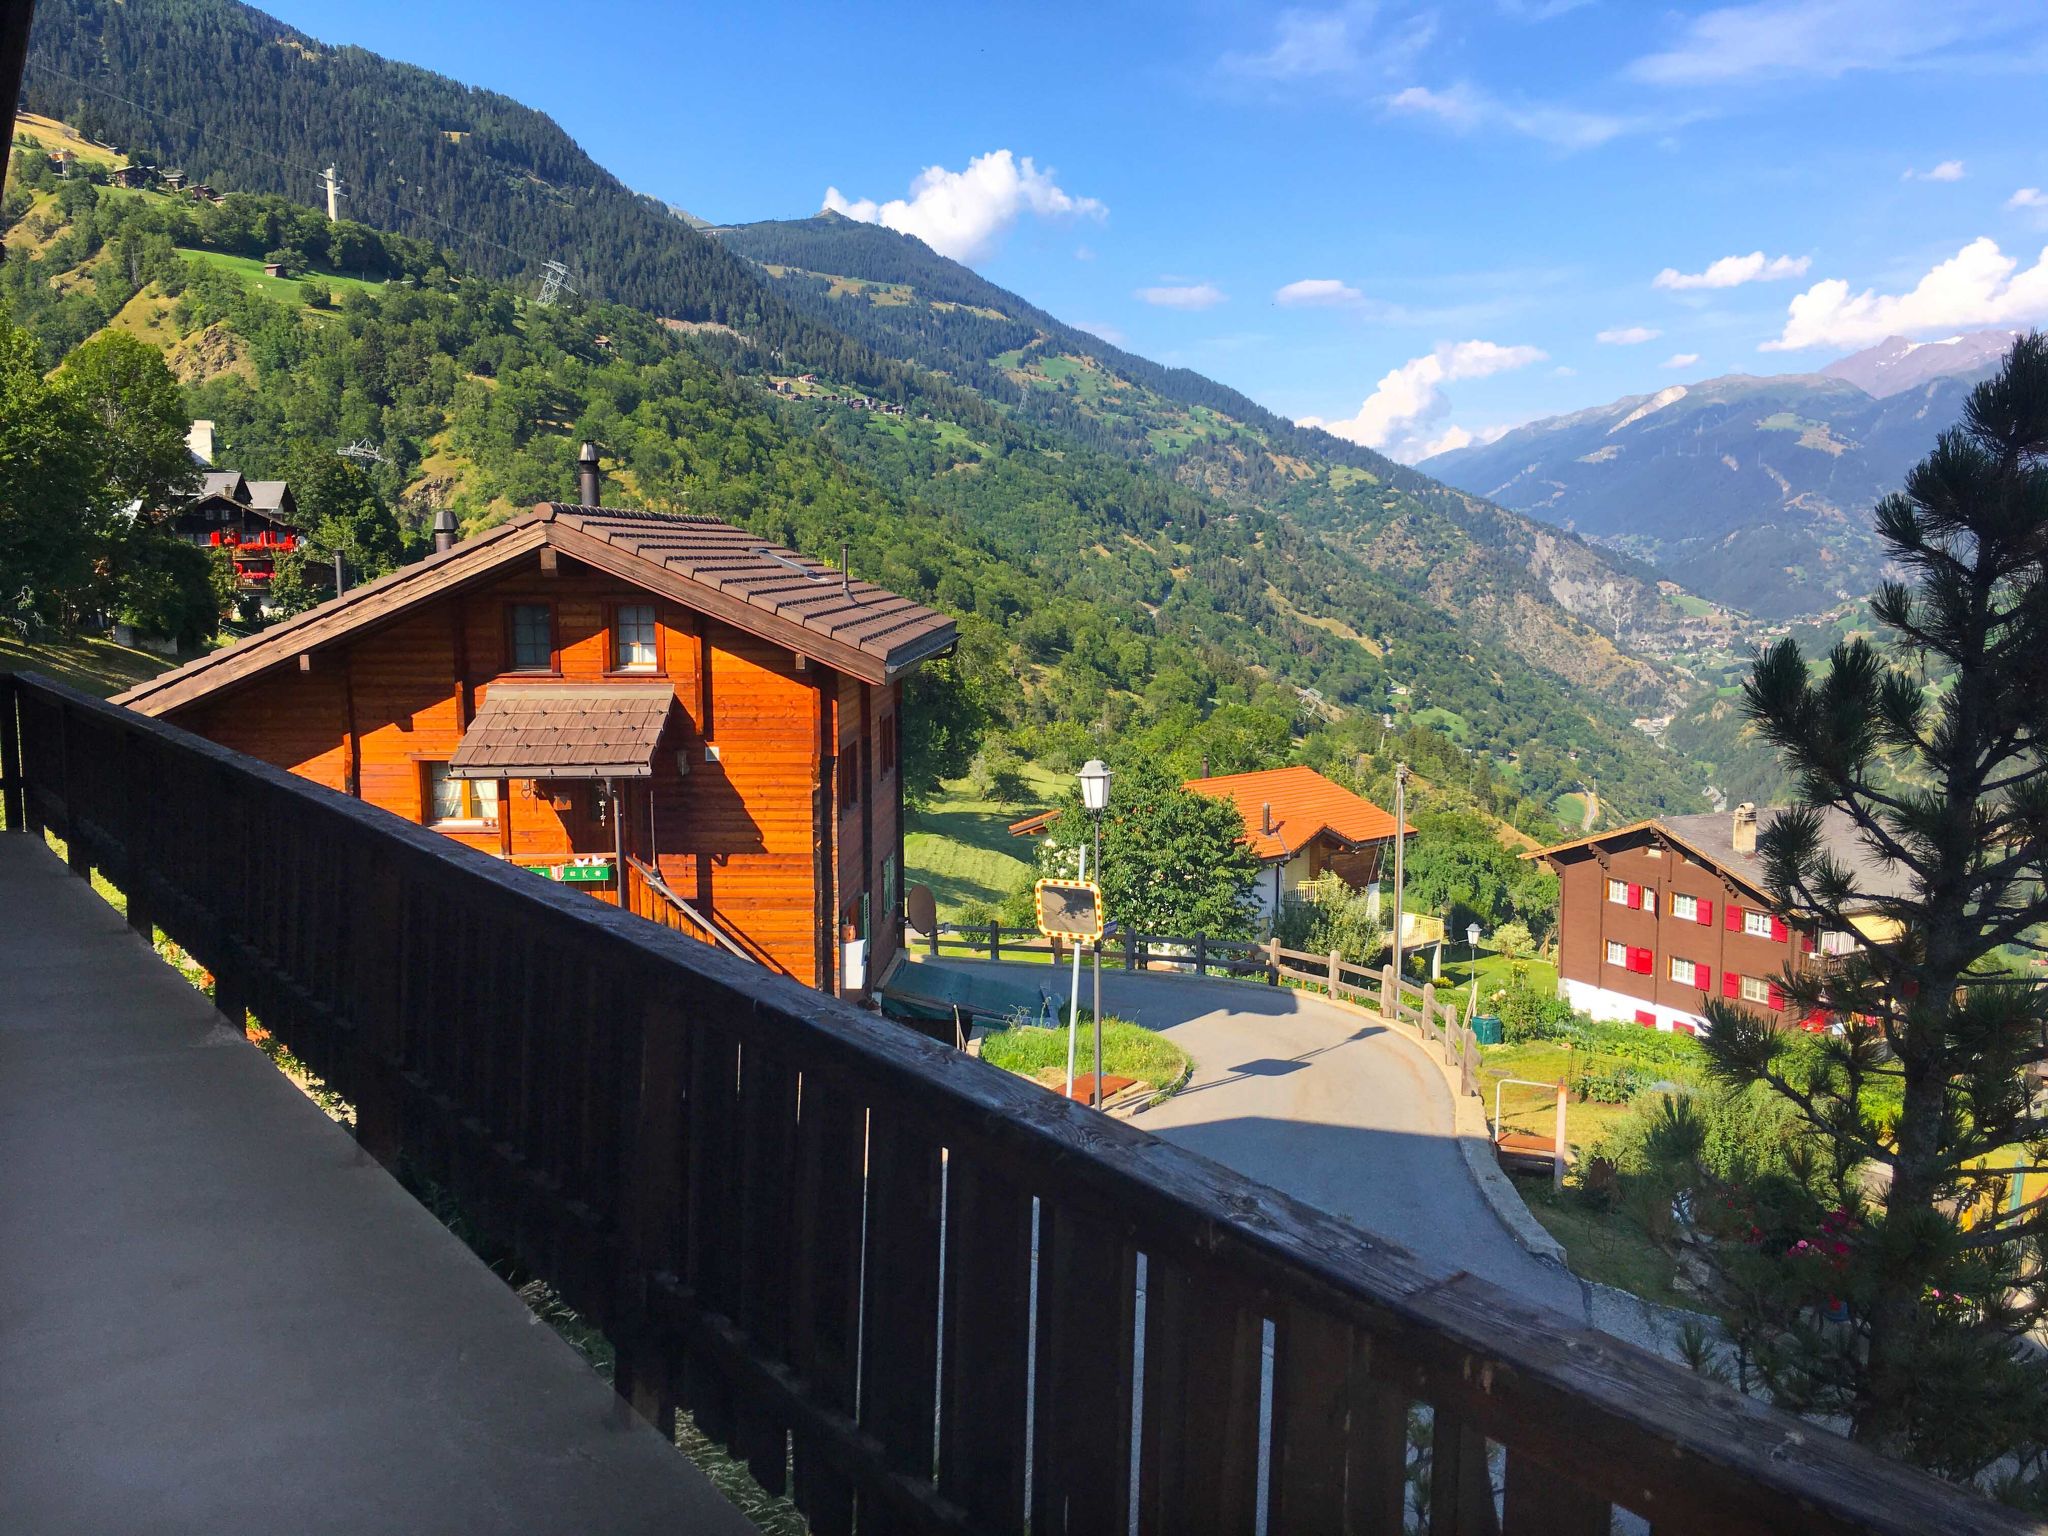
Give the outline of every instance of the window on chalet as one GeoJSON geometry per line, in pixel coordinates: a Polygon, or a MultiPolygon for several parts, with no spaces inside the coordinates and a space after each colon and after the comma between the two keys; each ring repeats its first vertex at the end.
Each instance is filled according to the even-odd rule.
{"type": "Polygon", "coordinates": [[[1619,941],[1610,940],[1605,943],[1605,960],[1607,964],[1625,967],[1628,960],[1628,947],[1619,941]]]}
{"type": "Polygon", "coordinates": [[[1836,930],[1824,931],[1820,936],[1818,948],[1821,953],[1830,956],[1840,956],[1855,953],[1860,946],[1856,935],[1848,931],[1836,930]]]}
{"type": "Polygon", "coordinates": [[[1670,961],[1670,979],[1675,983],[1690,987],[1698,986],[1698,967],[1694,961],[1673,957],[1670,961]]]}
{"type": "Polygon", "coordinates": [[[613,611],[612,668],[617,671],[654,670],[657,665],[656,620],[653,604],[618,604],[613,611]]]}
{"type": "Polygon", "coordinates": [[[883,868],[882,897],[885,920],[893,920],[896,915],[900,896],[899,871],[895,854],[893,852],[885,857],[883,868]]]}
{"type": "Polygon", "coordinates": [[[1743,931],[1746,936],[1766,938],[1773,938],[1773,922],[1770,913],[1745,909],[1743,915],[1743,931]]]}
{"type": "Polygon", "coordinates": [[[1698,901],[1696,897],[1682,894],[1674,894],[1671,905],[1671,915],[1676,919],[1684,921],[1698,921],[1698,901]]]}
{"type": "Polygon", "coordinates": [[[842,753],[838,760],[839,801],[842,813],[858,805],[860,801],[860,778],[857,746],[849,746],[848,750],[842,753]]]}
{"type": "Polygon", "coordinates": [[[1739,994],[1743,1001],[1767,1005],[1771,1003],[1773,988],[1767,979],[1748,976],[1743,976],[1740,980],[1739,994]]]}
{"type": "Polygon", "coordinates": [[[545,603],[516,603],[510,605],[509,620],[511,659],[511,671],[551,672],[555,670],[552,606],[545,603]]]}
{"type": "Polygon", "coordinates": [[[1609,879],[1606,884],[1607,901],[1613,904],[1628,905],[1628,882],[1616,879],[1609,879]]]}
{"type": "Polygon", "coordinates": [[[1642,891],[1642,910],[1654,916],[1657,910],[1657,893],[1654,887],[1644,887],[1642,891]]]}
{"type": "Polygon", "coordinates": [[[423,820],[432,825],[458,824],[495,825],[498,819],[497,788],[495,781],[452,778],[447,762],[430,762],[422,764],[423,820]]]}

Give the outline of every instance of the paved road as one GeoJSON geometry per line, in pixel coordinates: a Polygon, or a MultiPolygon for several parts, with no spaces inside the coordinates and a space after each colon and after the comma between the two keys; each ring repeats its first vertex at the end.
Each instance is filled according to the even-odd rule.
{"type": "MultiPolygon", "coordinates": [[[[1436,1265],[1465,1270],[1582,1322],[1589,1320],[1587,1291],[1575,1277],[1520,1247],[1481,1197],[1455,1141],[1452,1098],[1437,1069],[1416,1044],[1399,1032],[1300,991],[1115,970],[1103,975],[1103,1010],[1161,1031],[1188,1052],[1197,1066],[1187,1089],[1136,1118],[1141,1127],[1391,1239],[1436,1265]]],[[[1046,966],[1004,964],[997,968],[1027,986],[1066,988],[1046,966]]],[[[935,962],[987,973],[987,962],[935,962]]]]}

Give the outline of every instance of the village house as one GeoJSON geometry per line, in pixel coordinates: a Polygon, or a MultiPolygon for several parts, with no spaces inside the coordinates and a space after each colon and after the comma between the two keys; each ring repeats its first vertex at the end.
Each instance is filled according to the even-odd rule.
{"type": "Polygon", "coordinates": [[[458,544],[448,519],[431,556],[120,695],[119,701],[444,833],[822,989],[863,1000],[897,953],[902,895],[901,679],[954,644],[955,625],[941,614],[716,520],[584,505],[547,505],[458,544]]]}
{"type": "MultiPolygon", "coordinates": [[[[1706,1026],[1705,1003],[1715,997],[1786,1024],[1822,1028],[1822,1017],[1796,1017],[1778,983],[1783,973],[1815,970],[1867,942],[1885,942],[1896,934],[1895,924],[1873,912],[1850,914],[1854,932],[1819,931],[1812,922],[1779,910],[1766,888],[1756,836],[1783,812],[1743,804],[1730,812],[1661,817],[1524,854],[1547,863],[1559,875],[1559,993],[1576,1008],[1595,1017],[1696,1034],[1706,1026]]],[[[1876,896],[1898,894],[1903,876],[1876,864],[1842,812],[1823,812],[1822,829],[1828,852],[1853,873],[1859,888],[1876,896]]]]}
{"type": "MultiPolygon", "coordinates": [[[[1183,787],[1192,793],[1232,802],[1244,822],[1244,841],[1261,864],[1254,888],[1260,914],[1270,928],[1286,898],[1327,873],[1334,873],[1348,885],[1378,898],[1382,876],[1391,873],[1396,821],[1389,812],[1308,767],[1298,766],[1189,779],[1183,787]]],[[[1413,827],[1402,827],[1402,835],[1413,837],[1413,827]]]]}
{"type": "Polygon", "coordinates": [[[280,480],[251,481],[233,469],[206,469],[196,492],[169,512],[167,525],[183,540],[203,547],[228,549],[238,585],[244,591],[263,591],[274,577],[276,557],[298,547],[297,504],[287,482],[280,480]]]}

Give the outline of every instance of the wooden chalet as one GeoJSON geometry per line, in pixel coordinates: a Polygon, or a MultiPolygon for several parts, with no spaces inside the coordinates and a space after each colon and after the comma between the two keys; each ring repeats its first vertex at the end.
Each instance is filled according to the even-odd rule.
{"type": "Polygon", "coordinates": [[[207,469],[196,493],[169,513],[169,525],[179,537],[199,546],[229,549],[239,588],[262,591],[275,576],[275,557],[298,547],[297,506],[287,481],[251,481],[232,469],[207,469]]]}
{"type": "Polygon", "coordinates": [[[895,956],[901,932],[903,807],[900,767],[902,677],[955,643],[955,624],[941,614],[716,520],[583,505],[548,505],[438,553],[121,695],[118,701],[570,884],[821,989],[864,999],[895,956]]]}
{"type": "Polygon", "coordinates": [[[1820,970],[1864,944],[1895,939],[1898,925],[1874,909],[1882,898],[1903,892],[1904,876],[1875,860],[1845,813],[1824,811],[1820,827],[1829,853],[1870,895],[1870,910],[1850,912],[1853,931],[1823,930],[1804,914],[1782,911],[1771,896],[1757,849],[1757,834],[1782,812],[1743,804],[1728,812],[1665,816],[1532,851],[1522,857],[1547,863],[1559,876],[1559,994],[1596,1019],[1634,1022],[1656,1029],[1697,1033],[1707,1028],[1706,1003],[1713,998],[1788,1026],[1826,1027],[1826,1017],[1795,1015],[1779,984],[1784,974],[1820,970]]]}
{"type": "MultiPolygon", "coordinates": [[[[1183,787],[1190,792],[1233,803],[1246,829],[1242,839],[1261,863],[1254,890],[1261,913],[1269,923],[1277,918],[1284,898],[1331,871],[1353,888],[1376,894],[1384,866],[1390,866],[1396,830],[1392,814],[1307,766],[1297,765],[1275,769],[1188,779],[1183,787]]],[[[1400,834],[1412,837],[1414,828],[1403,826],[1400,834]]]]}

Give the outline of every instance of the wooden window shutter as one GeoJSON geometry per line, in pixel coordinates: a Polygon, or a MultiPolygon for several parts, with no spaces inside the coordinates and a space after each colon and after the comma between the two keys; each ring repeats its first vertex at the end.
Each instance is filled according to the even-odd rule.
{"type": "Polygon", "coordinates": [[[1723,979],[1722,993],[1725,998],[1740,999],[1740,976],[1732,971],[1724,972],[1723,979]]]}
{"type": "Polygon", "coordinates": [[[1632,909],[1641,910],[1643,899],[1643,889],[1640,884],[1630,883],[1627,889],[1627,905],[1632,909]]]}
{"type": "Polygon", "coordinates": [[[1634,1019],[1637,1024],[1649,1028],[1656,1028],[1656,1017],[1653,1011],[1638,1009],[1634,1011],[1634,1019]]]}
{"type": "Polygon", "coordinates": [[[1768,990],[1768,1006],[1775,1011],[1782,1011],[1785,1005],[1784,996],[1777,984],[1771,983],[1768,990]]]}
{"type": "Polygon", "coordinates": [[[1697,922],[1704,926],[1711,926],[1714,913],[1714,904],[1711,900],[1700,899],[1697,903],[1697,922]]]}
{"type": "Polygon", "coordinates": [[[1730,932],[1740,932],[1743,928],[1743,910],[1738,904],[1730,903],[1726,909],[1725,929],[1730,932]]]}
{"type": "Polygon", "coordinates": [[[1783,943],[1788,941],[1789,931],[1786,924],[1776,915],[1771,916],[1771,937],[1774,942],[1783,943]]]}
{"type": "Polygon", "coordinates": [[[1815,952],[1816,946],[1814,934],[1809,930],[1802,930],[1800,936],[1800,946],[1803,954],[1810,955],[1815,952]]]}
{"type": "Polygon", "coordinates": [[[1695,979],[1696,983],[1703,994],[1711,993],[1713,976],[1711,967],[1704,965],[1697,965],[1695,979]]]}

